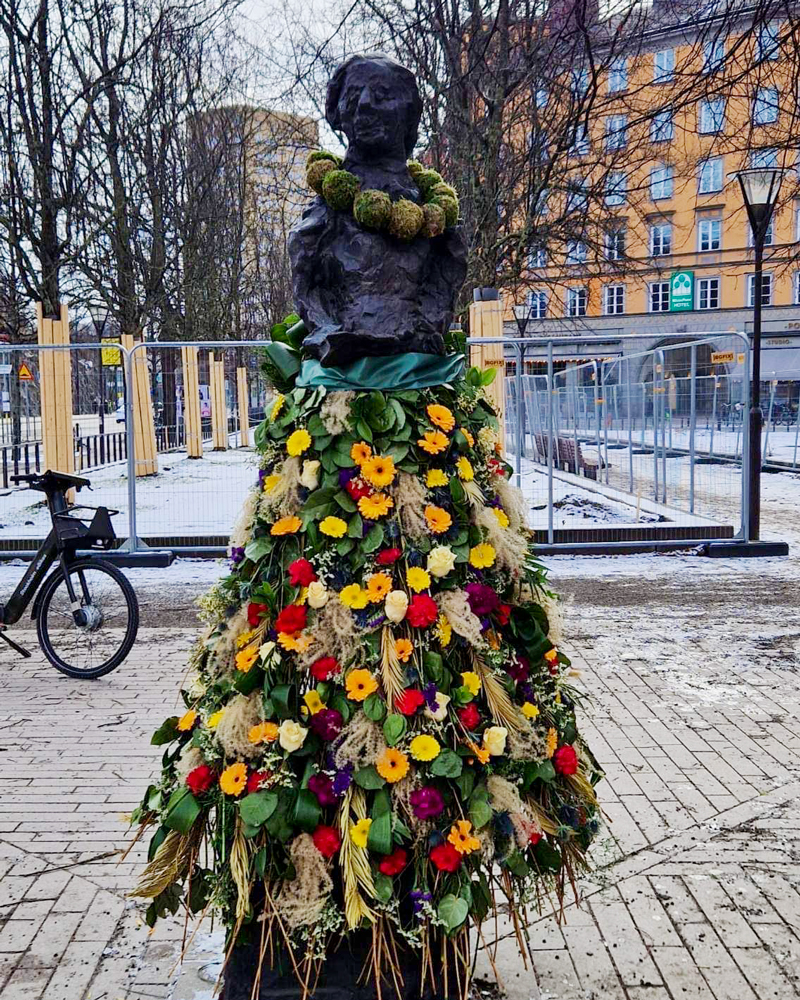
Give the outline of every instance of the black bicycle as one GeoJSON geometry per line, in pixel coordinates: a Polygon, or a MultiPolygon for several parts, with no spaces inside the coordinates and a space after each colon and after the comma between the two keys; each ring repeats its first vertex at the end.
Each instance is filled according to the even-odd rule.
{"type": "Polygon", "coordinates": [[[77,549],[109,550],[115,538],[111,517],[119,511],[69,504],[66,494],[68,490],[91,486],[88,479],[49,470],[43,473],[14,476],[12,480],[45,494],[52,521],[52,528],[8,602],[0,607],[0,638],[24,657],[32,654],[5,634],[5,628],[19,621],[33,599],[32,617],[36,622],[39,642],[46,657],[59,671],[73,678],[94,679],[109,673],[125,659],[134,644],[139,624],[138,602],[131,584],[116,566],[98,557],[77,557],[77,549]],[[57,561],[60,565],[45,579],[50,568],[57,561]]]}

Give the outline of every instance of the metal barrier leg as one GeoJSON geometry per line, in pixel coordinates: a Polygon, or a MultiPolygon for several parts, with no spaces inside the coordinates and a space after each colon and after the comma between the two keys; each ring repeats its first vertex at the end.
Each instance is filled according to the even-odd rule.
{"type": "Polygon", "coordinates": [[[689,442],[690,464],[689,503],[690,513],[694,513],[695,467],[695,441],[696,419],[696,385],[697,351],[696,346],[692,344],[691,351],[690,392],[690,438],[689,442]]]}

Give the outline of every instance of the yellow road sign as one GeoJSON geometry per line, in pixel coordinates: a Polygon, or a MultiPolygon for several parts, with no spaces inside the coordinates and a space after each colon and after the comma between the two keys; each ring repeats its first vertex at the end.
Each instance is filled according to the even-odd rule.
{"type": "Polygon", "coordinates": [[[22,362],[19,367],[18,372],[18,381],[34,381],[34,377],[30,369],[26,363],[22,362]]]}
{"type": "Polygon", "coordinates": [[[722,351],[720,352],[712,352],[711,357],[711,363],[715,364],[734,363],[735,359],[735,351],[722,351]]]}
{"type": "Polygon", "coordinates": [[[102,361],[102,366],[119,366],[122,364],[120,351],[118,345],[119,341],[115,338],[102,338],[101,343],[105,345],[115,345],[113,346],[104,346],[101,351],[102,361]]]}

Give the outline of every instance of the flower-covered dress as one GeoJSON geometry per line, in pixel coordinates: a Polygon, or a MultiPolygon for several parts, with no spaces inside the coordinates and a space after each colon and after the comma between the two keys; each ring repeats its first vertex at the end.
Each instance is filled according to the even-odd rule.
{"type": "Polygon", "coordinates": [[[167,747],[161,779],[148,789],[136,818],[156,828],[138,894],[151,898],[148,922],[185,903],[192,912],[221,911],[232,947],[255,942],[259,963],[269,966],[286,953],[303,992],[312,992],[323,961],[342,938],[370,932],[366,977],[402,988],[394,977],[409,953],[419,958],[420,981],[441,984],[442,960],[458,964],[449,992],[463,993],[469,962],[468,931],[505,908],[519,934],[529,904],[562,892],[582,863],[599,821],[594,786],[601,774],[577,731],[569,660],[559,646],[557,606],[531,549],[523,496],[509,481],[510,469],[500,457],[497,418],[485,395],[483,374],[472,368],[458,385],[411,391],[335,392],[297,388],[277,398],[257,434],[261,469],[231,542],[231,572],[201,601],[206,627],[192,654],[193,675],[182,692],[186,713],[166,720],[152,740],[167,747]]]}

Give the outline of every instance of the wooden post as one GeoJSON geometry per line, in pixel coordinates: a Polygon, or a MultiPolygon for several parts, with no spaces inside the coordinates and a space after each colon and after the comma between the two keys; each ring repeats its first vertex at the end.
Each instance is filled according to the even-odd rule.
{"type": "MultiPolygon", "coordinates": [[[[487,393],[497,410],[500,423],[499,440],[505,443],[504,422],[504,400],[505,364],[503,344],[491,344],[484,347],[473,344],[470,348],[470,364],[480,368],[497,368],[496,378],[487,388],[487,393]]],[[[471,303],[469,311],[469,334],[471,338],[497,338],[503,336],[503,305],[501,299],[471,303]]]]}
{"type": "MultiPolygon", "coordinates": [[[[42,433],[45,468],[70,473],[75,470],[72,424],[72,402],[71,359],[69,351],[43,351],[39,357],[42,433]]],[[[38,342],[43,345],[58,344],[69,344],[69,322],[67,305],[61,305],[59,319],[44,318],[42,304],[37,302],[36,307],[38,342]]]]}
{"type": "Polygon", "coordinates": [[[212,446],[214,451],[226,451],[228,446],[227,417],[225,394],[224,369],[224,357],[217,361],[212,351],[209,355],[210,387],[210,393],[212,417],[212,446]]]}
{"type": "MultiPolygon", "coordinates": [[[[153,410],[146,353],[143,349],[133,354],[132,373],[132,385],[127,386],[127,390],[132,396],[135,469],[137,477],[152,475],[158,472],[157,454],[153,410]]],[[[137,342],[130,334],[123,334],[121,338],[122,346],[129,352],[137,342]]]]}
{"type": "Polygon", "coordinates": [[[237,396],[240,434],[239,447],[249,447],[249,404],[247,370],[244,366],[237,367],[237,396]]]}
{"type": "Polygon", "coordinates": [[[184,408],[184,419],[187,453],[189,458],[203,458],[203,452],[199,389],[198,348],[193,346],[181,347],[183,374],[184,408]]]}

